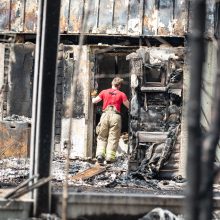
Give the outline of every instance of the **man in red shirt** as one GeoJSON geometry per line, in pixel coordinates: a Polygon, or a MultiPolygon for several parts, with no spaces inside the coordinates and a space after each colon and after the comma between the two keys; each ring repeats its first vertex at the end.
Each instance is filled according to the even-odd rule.
{"type": "Polygon", "coordinates": [[[119,90],[121,87],[123,79],[117,77],[112,80],[112,88],[101,91],[97,97],[92,98],[92,103],[97,103],[103,100],[103,106],[102,108],[103,112],[99,123],[96,129],[97,135],[97,145],[96,156],[98,163],[103,163],[105,159],[107,163],[115,162],[117,148],[118,148],[119,139],[121,134],[121,114],[120,116],[121,109],[121,105],[124,104],[129,109],[129,102],[127,97],[124,93],[119,90]]]}

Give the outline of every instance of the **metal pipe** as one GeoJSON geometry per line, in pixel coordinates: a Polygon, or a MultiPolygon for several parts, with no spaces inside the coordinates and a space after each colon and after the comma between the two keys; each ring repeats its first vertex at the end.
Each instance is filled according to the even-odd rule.
{"type": "Polygon", "coordinates": [[[38,98],[37,99],[38,94],[39,80],[39,65],[40,53],[41,45],[40,47],[41,40],[42,16],[43,11],[42,4],[42,0],[39,0],[38,20],[37,27],[38,27],[37,31],[36,42],[35,54],[34,69],[34,76],[33,83],[34,81],[33,90],[32,109],[32,118],[31,131],[30,150],[30,176],[32,176],[34,175],[35,165],[35,148],[36,142],[35,144],[36,138],[36,122],[37,110],[38,110],[37,106],[37,102],[38,98]]]}

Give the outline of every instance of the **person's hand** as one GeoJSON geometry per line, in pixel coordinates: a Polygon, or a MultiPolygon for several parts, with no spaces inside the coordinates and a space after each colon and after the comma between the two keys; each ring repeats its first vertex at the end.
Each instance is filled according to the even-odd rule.
{"type": "Polygon", "coordinates": [[[91,93],[91,98],[95,98],[96,97],[98,93],[97,90],[93,90],[91,93]]]}

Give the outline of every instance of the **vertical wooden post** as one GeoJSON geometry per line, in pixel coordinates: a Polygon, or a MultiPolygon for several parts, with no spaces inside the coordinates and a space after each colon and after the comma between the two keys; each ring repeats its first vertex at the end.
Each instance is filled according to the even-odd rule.
{"type": "MultiPolygon", "coordinates": [[[[54,107],[55,99],[56,77],[56,72],[57,52],[59,37],[59,26],[60,8],[61,0],[52,1],[46,0],[39,0],[39,15],[38,20],[37,41],[35,58],[34,87],[32,111],[32,117],[31,150],[31,175],[39,175],[39,179],[50,176],[51,168],[52,152],[54,145],[54,107]]],[[[50,213],[51,194],[50,183],[48,183],[35,190],[34,195],[34,216],[38,216],[42,213],[50,213]]]]}
{"type": "Polygon", "coordinates": [[[193,0],[192,3],[192,13],[193,17],[192,24],[192,28],[190,36],[190,58],[191,62],[190,65],[191,69],[190,74],[190,92],[188,106],[188,151],[187,176],[188,180],[187,197],[186,207],[187,215],[187,220],[199,220],[200,207],[199,206],[199,192],[201,177],[201,147],[202,143],[201,139],[202,137],[200,125],[200,120],[201,116],[200,112],[201,106],[201,84],[202,80],[203,64],[205,56],[204,42],[204,38],[206,15],[206,0],[193,0]]]}

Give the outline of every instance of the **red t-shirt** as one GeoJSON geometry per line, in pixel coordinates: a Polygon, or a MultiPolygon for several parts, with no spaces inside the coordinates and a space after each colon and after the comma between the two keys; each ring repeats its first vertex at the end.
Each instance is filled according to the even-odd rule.
{"type": "Polygon", "coordinates": [[[127,96],[122,92],[116,89],[115,89],[109,88],[111,89],[107,89],[100,92],[98,96],[103,100],[103,105],[102,109],[105,110],[107,106],[115,106],[116,110],[119,112],[121,112],[121,104],[125,101],[127,100],[127,96]]]}

